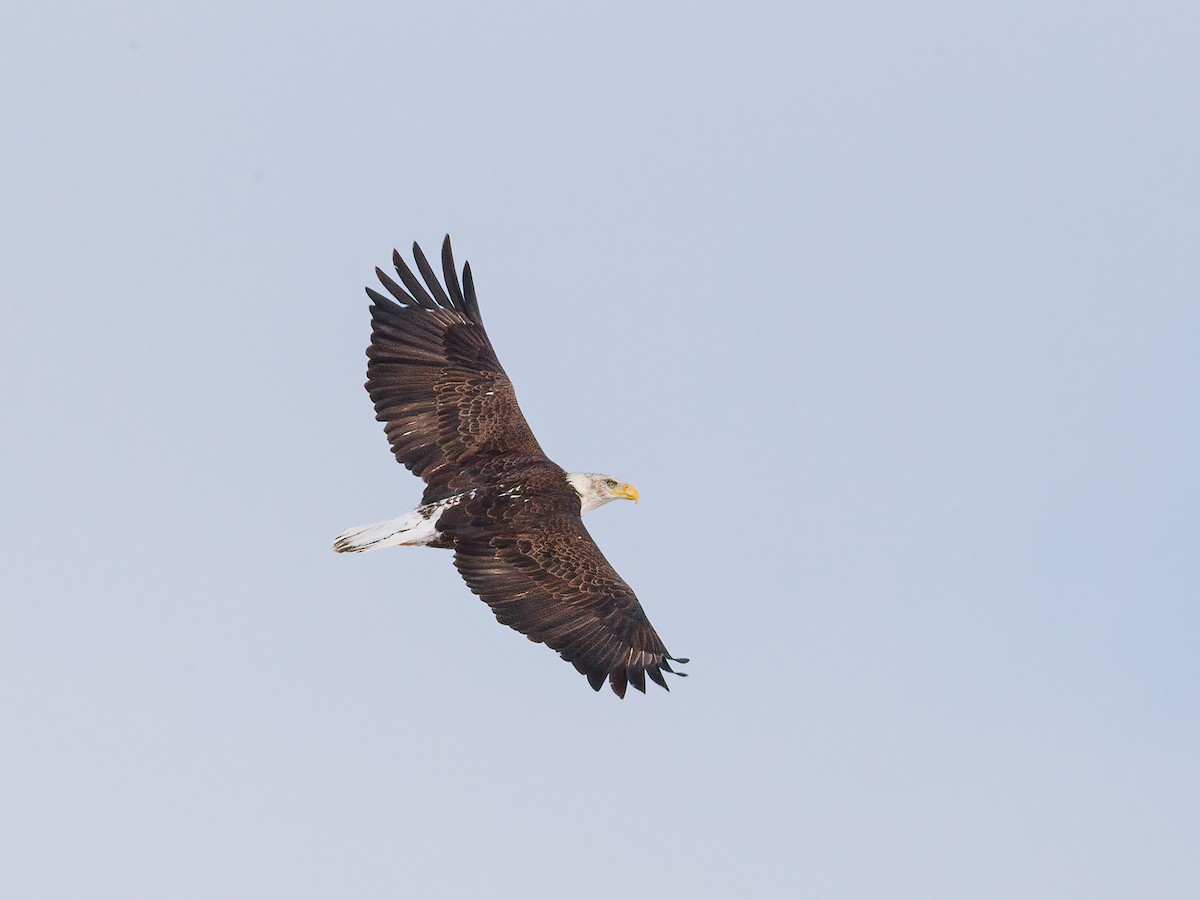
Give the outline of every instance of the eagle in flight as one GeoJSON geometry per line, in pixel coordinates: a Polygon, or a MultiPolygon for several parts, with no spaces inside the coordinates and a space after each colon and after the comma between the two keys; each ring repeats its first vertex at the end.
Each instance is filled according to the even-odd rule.
{"type": "Polygon", "coordinates": [[[606,680],[622,699],[629,684],[644,693],[647,677],[667,689],[663,672],[676,674],[669,663],[688,660],[670,656],[633,592],[600,551],[581,521],[582,515],[615,499],[638,500],[636,488],[603,474],[566,472],[545,456],[519,408],[512,385],[499,362],[482,323],[469,264],[463,266],[460,286],[448,234],[442,244],[443,287],[417,243],[412,247],[421,283],[396,251],[392,258],[403,287],[378,267],[375,272],[390,298],[370,287],[372,330],[366,386],[397,460],[427,483],[420,507],[395,519],[344,531],[333,543],[337,552],[360,552],[394,546],[426,546],[453,550],[456,567],[470,589],[489,605],[498,621],[557,651],[599,690],[606,680]]]}

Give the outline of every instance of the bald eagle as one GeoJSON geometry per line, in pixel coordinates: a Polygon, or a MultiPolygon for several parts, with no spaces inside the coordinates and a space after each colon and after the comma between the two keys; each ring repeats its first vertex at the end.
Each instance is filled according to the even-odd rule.
{"type": "Polygon", "coordinates": [[[605,558],[580,520],[582,515],[615,499],[638,500],[638,492],[629,484],[599,473],[568,473],[546,457],[521,412],[512,385],[499,362],[482,323],[469,264],[464,265],[460,286],[448,234],[442,244],[443,287],[417,243],[412,250],[422,284],[395,250],[392,260],[403,287],[378,267],[375,272],[390,298],[369,287],[372,329],[366,387],[397,459],[427,484],[419,507],[395,519],[344,531],[333,543],[337,552],[360,552],[395,546],[424,546],[454,550],[454,564],[470,589],[488,604],[498,621],[559,652],[598,692],[606,680],[622,699],[629,684],[645,693],[646,677],[667,689],[663,672],[676,674],[669,663],[688,660],[670,656],[633,592],[605,558]]]}

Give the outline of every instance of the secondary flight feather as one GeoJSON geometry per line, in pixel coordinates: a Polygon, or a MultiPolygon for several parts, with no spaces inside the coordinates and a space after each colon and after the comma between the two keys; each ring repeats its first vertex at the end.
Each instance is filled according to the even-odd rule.
{"type": "Polygon", "coordinates": [[[676,674],[669,663],[688,661],[670,656],[633,592],[604,557],[582,523],[582,515],[614,499],[638,499],[636,488],[608,476],[594,473],[568,473],[545,456],[519,408],[513,388],[484,329],[469,264],[464,265],[460,282],[447,235],[441,253],[444,286],[417,244],[412,247],[419,279],[396,251],[392,257],[399,283],[380,268],[375,271],[387,295],[370,288],[372,329],[366,387],[397,460],[427,483],[420,507],[393,520],[343,531],[333,545],[338,552],[360,552],[394,546],[426,546],[453,550],[455,565],[470,589],[487,603],[499,621],[556,650],[599,690],[606,681],[620,698],[630,684],[644,693],[647,677],[666,689],[665,673],[676,674]]]}

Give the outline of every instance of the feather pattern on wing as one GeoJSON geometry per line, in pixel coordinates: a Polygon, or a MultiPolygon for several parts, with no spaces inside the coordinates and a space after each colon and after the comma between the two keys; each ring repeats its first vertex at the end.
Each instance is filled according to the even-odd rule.
{"type": "Polygon", "coordinates": [[[554,468],[522,473],[520,489],[485,490],[451,510],[438,525],[440,531],[453,536],[456,566],[471,590],[487,602],[500,622],[528,636],[533,641],[547,644],[585,676],[597,691],[607,679],[614,692],[623,697],[629,684],[644,693],[647,677],[666,688],[663,671],[671,672],[670,657],[633,592],[602,554],[580,519],[577,496],[554,468]]]}
{"type": "Polygon", "coordinates": [[[448,290],[442,287],[420,248],[414,243],[414,257],[426,284],[422,285],[397,252],[393,260],[403,286],[379,269],[376,274],[391,298],[368,287],[373,325],[366,386],[398,460],[428,483],[423,503],[438,501],[506,471],[547,459],[519,409],[513,387],[500,364],[480,320],[469,268],[464,274],[469,294],[464,298],[456,274],[448,235],[441,250],[448,290]]]}

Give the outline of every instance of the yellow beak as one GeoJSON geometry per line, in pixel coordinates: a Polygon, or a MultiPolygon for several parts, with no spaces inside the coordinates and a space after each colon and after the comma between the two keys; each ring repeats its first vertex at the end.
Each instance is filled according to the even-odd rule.
{"type": "Polygon", "coordinates": [[[635,503],[639,500],[639,495],[637,489],[627,483],[621,485],[617,488],[613,489],[612,493],[615,497],[634,501],[635,503]]]}

